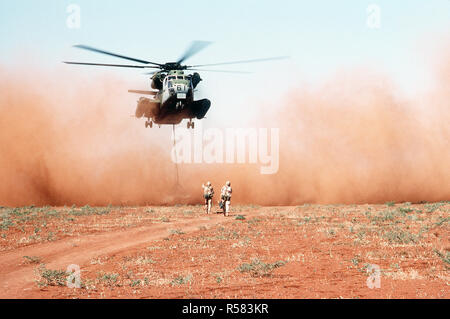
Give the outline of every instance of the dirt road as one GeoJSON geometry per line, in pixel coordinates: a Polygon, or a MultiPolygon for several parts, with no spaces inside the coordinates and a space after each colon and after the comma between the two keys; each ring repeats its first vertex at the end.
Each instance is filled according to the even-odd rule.
{"type": "MultiPolygon", "coordinates": [[[[0,252],[0,298],[40,298],[36,293],[36,265],[24,263],[24,256],[39,256],[49,269],[65,269],[72,264],[80,265],[81,270],[93,259],[101,255],[112,255],[132,249],[137,249],[141,246],[147,246],[153,241],[167,237],[171,229],[176,229],[185,233],[205,227],[226,221],[225,217],[221,214],[214,213],[191,220],[183,220],[156,225],[143,226],[124,230],[110,231],[73,238],[66,238],[51,242],[32,245],[5,252],[0,252]]],[[[227,219],[234,218],[230,215],[227,219]]],[[[256,213],[245,213],[251,215],[256,213]]]]}

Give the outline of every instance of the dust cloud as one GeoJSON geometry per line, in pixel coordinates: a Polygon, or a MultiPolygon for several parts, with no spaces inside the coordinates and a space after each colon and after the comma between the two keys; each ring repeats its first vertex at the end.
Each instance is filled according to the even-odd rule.
{"type": "Polygon", "coordinates": [[[176,167],[171,160],[171,127],[145,129],[143,121],[131,118],[138,97],[126,94],[129,84],[114,77],[76,78],[66,70],[52,74],[39,70],[28,71],[0,67],[0,205],[8,206],[37,205],[128,205],[201,203],[201,182],[212,181],[217,193],[226,180],[232,181],[234,203],[251,203],[265,205],[292,205],[304,203],[383,203],[387,201],[437,201],[450,199],[450,55],[446,55],[436,73],[437,84],[433,91],[420,98],[400,97],[394,85],[385,76],[359,70],[342,72],[315,89],[299,89],[287,93],[280,105],[260,105],[267,110],[248,126],[252,127],[267,123],[280,129],[279,172],[272,175],[260,175],[258,166],[247,164],[182,164],[176,167]],[[180,178],[178,186],[176,179],[177,169],[180,178]]]}

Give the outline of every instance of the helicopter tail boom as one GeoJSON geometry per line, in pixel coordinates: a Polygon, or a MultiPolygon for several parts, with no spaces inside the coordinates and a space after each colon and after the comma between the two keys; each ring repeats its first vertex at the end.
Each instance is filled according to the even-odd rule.
{"type": "Polygon", "coordinates": [[[133,93],[149,95],[155,95],[159,92],[158,91],[154,91],[140,90],[139,90],[128,90],[129,93],[133,93]]]}

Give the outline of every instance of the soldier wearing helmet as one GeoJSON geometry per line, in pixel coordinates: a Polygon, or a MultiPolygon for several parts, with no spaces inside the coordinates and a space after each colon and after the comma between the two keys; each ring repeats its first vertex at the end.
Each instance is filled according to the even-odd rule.
{"type": "Polygon", "coordinates": [[[209,214],[211,210],[212,203],[212,199],[214,194],[214,191],[212,186],[210,182],[208,181],[205,186],[202,183],[203,192],[203,196],[205,200],[205,210],[206,214],[209,214]]]}
{"type": "Polygon", "coordinates": [[[221,199],[220,206],[223,210],[225,216],[228,216],[230,207],[231,196],[232,192],[231,184],[228,180],[225,185],[222,187],[221,192],[221,199]]]}

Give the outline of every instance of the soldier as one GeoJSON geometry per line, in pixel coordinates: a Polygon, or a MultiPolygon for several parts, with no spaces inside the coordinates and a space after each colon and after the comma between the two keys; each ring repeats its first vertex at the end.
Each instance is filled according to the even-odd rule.
{"type": "Polygon", "coordinates": [[[224,201],[225,197],[226,185],[221,188],[221,194],[220,201],[218,202],[220,209],[224,209],[224,205],[225,199],[224,201]]]}
{"type": "Polygon", "coordinates": [[[202,184],[203,191],[203,195],[205,200],[205,211],[208,215],[210,212],[212,203],[212,199],[214,194],[214,191],[212,186],[210,182],[208,181],[206,184],[206,186],[202,184]]]}
{"type": "Polygon", "coordinates": [[[222,187],[221,194],[221,201],[220,206],[223,210],[225,216],[228,216],[230,207],[231,196],[232,192],[231,184],[228,180],[225,185],[225,186],[222,187]]]}

